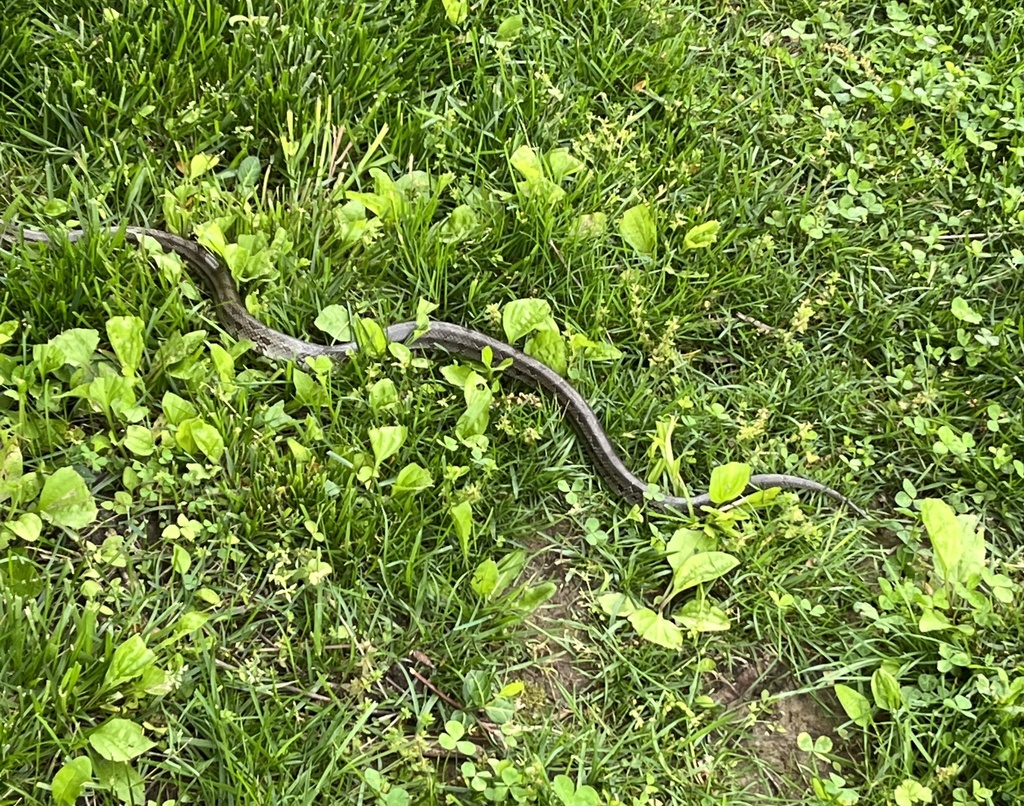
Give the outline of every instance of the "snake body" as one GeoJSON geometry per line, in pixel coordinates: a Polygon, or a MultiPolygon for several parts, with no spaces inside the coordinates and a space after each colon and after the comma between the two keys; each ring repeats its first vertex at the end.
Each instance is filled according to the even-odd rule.
{"type": "MultiPolygon", "coordinates": [[[[601,477],[614,494],[631,503],[642,503],[650,488],[629,470],[619,456],[594,411],[574,387],[550,367],[510,345],[479,332],[452,323],[431,320],[425,331],[417,332],[417,322],[402,322],[385,330],[389,342],[405,343],[411,350],[422,352],[444,352],[479,361],[482,350],[490,348],[495,364],[512,359],[504,374],[512,379],[542,390],[557,400],[601,477]]],[[[269,327],[248,312],[228,268],[213,253],[194,241],[166,231],[139,227],[112,227],[105,230],[108,234],[123,233],[126,241],[138,245],[144,237],[153,238],[164,250],[178,255],[183,261],[191,277],[205,288],[216,308],[218,317],[224,327],[234,338],[251,340],[261,355],[271,359],[300,361],[308,357],[327,356],[337,361],[345,361],[359,349],[356,342],[325,345],[298,339],[269,327]]],[[[786,474],[760,474],[750,476],[749,487],[755,490],[774,488],[806,491],[826,495],[865,517],[865,512],[836,490],[810,479],[786,474]]],[[[715,505],[708,493],[691,496],[655,496],[649,503],[660,511],[674,510],[692,513],[702,507],[715,505]]],[[[48,244],[53,241],[45,232],[29,229],[0,232],[0,242],[15,244],[19,241],[48,244]]],[[[62,235],[69,243],[85,238],[86,231],[77,228],[62,235]]]]}

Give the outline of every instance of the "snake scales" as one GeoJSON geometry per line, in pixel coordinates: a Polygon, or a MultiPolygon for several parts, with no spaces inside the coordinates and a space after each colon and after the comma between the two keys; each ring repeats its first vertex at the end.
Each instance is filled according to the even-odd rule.
{"type": "MultiPolygon", "coordinates": [[[[631,503],[642,502],[649,486],[629,471],[618,455],[595,413],[573,386],[547,365],[509,345],[479,332],[446,322],[431,321],[426,330],[413,339],[417,326],[415,322],[397,323],[385,330],[389,341],[405,343],[411,350],[452,353],[469,359],[479,359],[483,348],[491,348],[495,365],[507,358],[513,361],[504,374],[527,385],[542,389],[558,401],[600,475],[612,492],[631,503]]],[[[298,360],[323,355],[342,362],[359,349],[355,342],[327,346],[298,339],[273,329],[253,317],[245,307],[230,272],[222,262],[203,246],[184,237],[156,229],[128,227],[123,230],[126,240],[136,245],[144,235],[152,238],[165,250],[177,254],[185,263],[191,276],[206,288],[216,307],[219,320],[234,338],[251,340],[260,354],[271,359],[298,360]]],[[[782,488],[825,494],[863,516],[867,514],[839,492],[810,479],[784,474],[751,475],[749,486],[754,489],[782,488]]],[[[714,503],[707,493],[688,497],[666,496],[651,500],[651,505],[661,510],[694,511],[714,503]]],[[[49,244],[52,239],[42,231],[22,229],[0,233],[0,243],[15,244],[20,241],[49,244]]],[[[83,239],[85,230],[71,230],[62,235],[69,243],[83,239]]],[[[123,229],[112,227],[106,232],[117,233],[123,229]]]]}

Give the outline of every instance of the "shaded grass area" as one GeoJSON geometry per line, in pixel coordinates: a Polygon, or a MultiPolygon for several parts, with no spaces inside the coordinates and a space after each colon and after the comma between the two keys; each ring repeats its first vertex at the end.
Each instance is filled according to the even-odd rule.
{"type": "Polygon", "coordinates": [[[443,446],[465,406],[438,370],[363,355],[335,373],[314,400],[300,392],[302,368],[272,364],[232,349],[234,372],[220,376],[202,337],[176,361],[161,344],[197,330],[229,348],[201,297],[172,270],[104,236],[70,247],[0,251],[3,319],[22,323],[5,348],[5,390],[41,344],[71,328],[94,328],[102,339],[85,377],[120,372],[106,328],[111,316],[141,316],[146,350],[134,394],[160,450],[141,457],[123,443],[127,423],[67,395],[83,378],[68,366],[5,397],[3,440],[18,443],[29,471],[74,466],[102,507],[87,530],[47,525],[38,541],[7,540],[9,579],[31,566],[26,589],[0,585],[0,803],[45,803],[56,770],[85,753],[96,760],[90,802],[307,803],[495,802],[502,792],[478,787],[437,740],[462,703],[486,722],[504,685],[526,680],[502,745],[468,716],[479,768],[517,781],[506,802],[568,803],[550,782],[563,773],[610,803],[845,803],[888,803],[907,779],[932,788],[938,802],[1018,802],[1021,719],[996,670],[1020,681],[1021,617],[1005,607],[974,635],[920,633],[915,618],[880,626],[860,604],[878,602],[877,577],[925,581],[914,497],[939,497],[983,519],[998,569],[1020,580],[1024,428],[1021,424],[1022,286],[1020,10],[998,4],[494,3],[453,27],[440,4],[307,2],[246,8],[210,3],[15,4],[0,22],[0,212],[54,229],[62,222],[151,224],[184,232],[218,219],[231,240],[262,233],[272,262],[245,282],[252,309],[272,326],[320,341],[317,314],[333,303],[385,323],[413,318],[420,297],[439,304],[435,316],[501,334],[498,306],[525,296],[549,300],[558,324],[623,352],[613,363],[572,361],[569,372],[635,470],[646,472],[652,431],[672,416],[686,483],[701,491],[713,465],[746,460],[758,471],[809,474],[871,507],[880,520],[860,523],[812,500],[781,505],[721,539],[743,565],[710,590],[734,623],[729,632],[690,636],[682,653],[652,645],[591,605],[608,588],[651,599],[668,581],[658,541],[682,524],[647,512],[641,521],[604,492],[555,407],[509,385],[496,400],[486,450],[443,446]],[[394,180],[421,170],[436,182],[367,238],[350,238],[343,192],[381,192],[374,167],[394,180]],[[521,547],[533,558],[519,582],[552,580],[563,594],[536,611],[473,592],[481,561],[502,560],[521,547]],[[540,153],[563,146],[586,165],[553,206],[519,192],[510,154],[526,143],[540,153]],[[904,709],[861,729],[849,723],[831,688],[841,681],[871,696],[871,674],[891,665],[906,691],[904,709]],[[140,634],[170,681],[152,692],[106,684],[117,646],[140,634]],[[155,748],[106,770],[89,738],[118,714],[143,725],[155,748]],[[184,397],[225,440],[219,462],[179,444],[164,393],[184,397]],[[655,213],[658,251],[640,256],[614,231],[623,212],[641,202],[655,213]],[[358,478],[372,428],[405,425],[409,437],[376,478],[358,478]],[[415,497],[394,495],[395,473],[413,461],[430,471],[435,488],[415,497]],[[706,251],[683,248],[691,226],[717,219],[720,239],[706,251]],[[572,237],[580,214],[606,213],[610,231],[593,239],[572,237]],[[817,757],[795,747],[800,723],[836,741],[817,757]],[[477,225],[457,238],[443,228],[461,204],[473,210],[477,225]],[[377,409],[370,389],[383,377],[396,384],[396,405],[377,409]],[[451,506],[472,504],[471,536],[453,534],[451,506]],[[199,153],[221,158],[208,174],[191,170],[199,153]],[[518,13],[523,29],[499,40],[499,25],[518,13]],[[180,627],[192,611],[211,616],[199,630],[180,627]],[[240,178],[245,158],[260,160],[255,182],[240,178]],[[953,699],[957,686],[973,686],[968,709],[953,699]],[[797,697],[812,711],[787,718],[797,697]]]}

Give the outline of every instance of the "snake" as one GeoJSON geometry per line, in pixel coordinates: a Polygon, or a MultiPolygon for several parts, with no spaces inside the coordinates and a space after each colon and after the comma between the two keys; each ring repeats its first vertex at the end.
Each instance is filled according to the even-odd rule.
{"type": "MultiPolygon", "coordinates": [[[[384,331],[389,342],[405,344],[412,352],[451,354],[469,360],[480,360],[483,351],[490,349],[492,367],[511,359],[502,375],[550,395],[560,407],[564,418],[574,430],[591,462],[611,493],[630,504],[641,504],[646,500],[655,510],[688,514],[721,506],[707,493],[686,496],[668,495],[653,491],[649,485],[633,474],[622,460],[600,420],[584,397],[558,371],[515,347],[476,330],[448,322],[430,319],[425,326],[413,320],[392,325],[384,331]]],[[[271,360],[299,361],[324,355],[337,362],[347,361],[361,349],[356,341],[326,345],[300,339],[272,328],[248,312],[228,266],[203,245],[186,237],[158,229],[122,225],[98,229],[106,235],[122,235],[129,244],[141,245],[146,237],[182,260],[191,279],[205,290],[222,326],[233,339],[251,341],[257,353],[271,360]]],[[[868,514],[840,492],[814,480],[795,475],[771,473],[750,475],[745,492],[777,488],[825,495],[863,517],[868,514]]],[[[20,242],[52,245],[55,240],[43,231],[27,228],[9,229],[0,224],[0,244],[16,245],[20,242]]],[[[61,238],[70,244],[87,237],[84,228],[65,231],[61,238]]]]}

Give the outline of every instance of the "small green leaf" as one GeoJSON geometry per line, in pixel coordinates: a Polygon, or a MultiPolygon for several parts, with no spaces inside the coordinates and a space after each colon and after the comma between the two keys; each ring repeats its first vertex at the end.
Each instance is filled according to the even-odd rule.
{"type": "Polygon", "coordinates": [[[101,789],[106,789],[110,791],[116,800],[122,804],[140,804],[145,803],[145,783],[142,777],[130,763],[109,761],[101,757],[94,759],[94,775],[101,789]]]}
{"type": "Polygon", "coordinates": [[[912,779],[907,779],[895,788],[893,795],[896,806],[914,806],[919,803],[924,804],[928,804],[932,803],[933,794],[931,789],[912,779]]]}
{"type": "Polygon", "coordinates": [[[108,690],[141,676],[144,671],[156,661],[156,655],[147,647],[143,638],[138,635],[134,635],[120,645],[115,651],[104,678],[103,688],[108,690]]]}
{"type": "Polygon", "coordinates": [[[713,632],[726,631],[731,627],[731,623],[726,613],[720,608],[702,600],[693,599],[685,603],[678,613],[674,616],[674,620],[691,630],[699,632],[713,632]]]}
{"type": "Polygon", "coordinates": [[[563,774],[559,774],[553,779],[551,787],[553,792],[565,806],[575,806],[575,784],[569,777],[563,774]]]}
{"type": "Polygon", "coordinates": [[[487,559],[480,563],[475,570],[470,582],[471,588],[477,596],[485,599],[489,598],[494,591],[498,581],[498,567],[496,562],[492,559],[487,559]]]}
{"type": "Polygon", "coordinates": [[[387,426],[379,428],[369,429],[368,433],[375,460],[375,467],[379,467],[382,463],[399,451],[407,438],[408,430],[406,426],[387,426]]]}
{"type": "Polygon", "coordinates": [[[438,308],[437,304],[425,299],[419,298],[417,305],[416,320],[417,329],[425,329],[429,327],[429,316],[438,308]]]}
{"type": "Polygon", "coordinates": [[[315,380],[307,373],[296,368],[292,373],[292,381],[295,388],[296,398],[301,404],[310,408],[321,408],[329,404],[329,397],[324,387],[315,380]]]}
{"type": "MultiPolygon", "coordinates": [[[[176,636],[180,637],[196,631],[202,628],[208,622],[210,618],[209,614],[204,613],[197,611],[190,611],[183,614],[174,624],[174,632],[176,636]]],[[[220,603],[220,598],[214,592],[207,589],[202,589],[196,594],[206,591],[207,595],[201,597],[207,600],[211,600],[210,603],[215,605],[220,603]]]]}
{"type": "Polygon", "coordinates": [[[710,497],[717,505],[734,499],[743,494],[748,485],[752,470],[748,464],[735,462],[716,467],[712,470],[709,491],[710,497]]]}
{"type": "Polygon", "coordinates": [[[0,346],[8,343],[12,338],[19,326],[19,322],[16,320],[10,320],[0,323],[0,346]]]}
{"type": "Polygon", "coordinates": [[[188,175],[190,179],[194,179],[206,173],[218,164],[220,160],[219,156],[200,153],[192,157],[190,161],[188,175]]]}
{"type": "Polygon", "coordinates": [[[220,345],[212,342],[209,347],[211,357],[219,380],[224,384],[229,384],[235,380],[235,368],[233,355],[220,345]]]}
{"type": "Polygon", "coordinates": [[[215,607],[220,605],[222,601],[220,596],[216,592],[209,588],[203,587],[196,591],[196,596],[202,601],[215,607]]]}
{"type": "Polygon", "coordinates": [[[166,392],[163,397],[161,403],[161,407],[168,422],[173,425],[178,425],[183,421],[197,416],[198,412],[196,408],[188,401],[171,392],[166,392]]]}
{"type": "Polygon", "coordinates": [[[504,306],[502,314],[502,322],[504,331],[509,342],[515,342],[535,330],[544,329],[552,329],[551,308],[547,300],[528,298],[511,301],[504,306]]]}
{"type": "Polygon", "coordinates": [[[615,617],[628,617],[637,609],[625,594],[611,592],[597,597],[597,603],[607,615],[615,617]]]}
{"type": "Polygon", "coordinates": [[[515,601],[515,605],[520,611],[531,612],[555,595],[557,591],[556,583],[548,581],[539,585],[527,588],[515,601]]]}
{"type": "Polygon", "coordinates": [[[961,524],[961,554],[957,564],[956,575],[956,580],[971,589],[976,587],[987,570],[986,557],[986,546],[982,530],[978,528],[977,516],[969,515],[958,515],[957,519],[961,524]]]}
{"type": "Polygon", "coordinates": [[[393,381],[388,378],[382,378],[375,383],[370,389],[369,394],[369,403],[371,410],[375,413],[379,413],[385,409],[395,407],[399,401],[399,397],[397,389],[393,381]]]}
{"type": "Polygon", "coordinates": [[[605,361],[618,360],[623,354],[613,345],[602,342],[596,342],[578,333],[572,335],[570,339],[570,348],[575,352],[582,351],[582,357],[589,361],[605,361]]]}
{"type": "Polygon", "coordinates": [[[266,253],[261,254],[260,246],[254,240],[253,236],[239,235],[237,243],[228,243],[223,246],[220,253],[233,276],[241,281],[251,279],[263,273],[265,269],[261,266],[266,253]]]}
{"type": "Polygon", "coordinates": [[[191,435],[196,445],[206,456],[210,461],[215,463],[219,462],[224,452],[225,446],[223,438],[216,427],[204,421],[196,420],[192,426],[191,435]]]}
{"type": "Polygon", "coordinates": [[[492,681],[488,674],[482,670],[470,670],[464,675],[462,689],[462,699],[466,706],[477,708],[482,706],[492,698],[492,681]]]}
{"type": "Polygon", "coordinates": [[[657,245],[657,232],[654,218],[649,208],[645,205],[638,205],[626,211],[619,223],[619,232],[623,239],[639,253],[645,255],[653,255],[657,245]]]}
{"type": "Polygon", "coordinates": [[[380,794],[385,787],[385,780],[383,775],[378,771],[370,766],[363,770],[363,777],[366,783],[376,794],[380,794]]]}
{"type": "Polygon", "coordinates": [[[379,357],[384,354],[388,345],[386,334],[379,324],[372,319],[361,317],[355,321],[356,340],[360,351],[371,357],[379,357]]]}
{"type": "Polygon", "coordinates": [[[52,338],[44,345],[36,345],[33,349],[33,359],[39,363],[41,375],[51,372],[66,364],[77,367],[83,367],[88,365],[99,343],[99,333],[94,329],[70,329],[52,338]]]}
{"type": "Polygon", "coordinates": [[[973,324],[979,324],[982,320],[981,315],[974,311],[968,303],[962,297],[956,296],[951,303],[951,311],[958,320],[973,324]]]}
{"type": "Polygon", "coordinates": [[[498,694],[498,697],[508,699],[512,699],[518,697],[525,689],[525,683],[517,680],[509,683],[502,687],[498,694]]]}
{"type": "Polygon", "coordinates": [[[717,236],[720,229],[720,225],[718,221],[709,221],[693,227],[686,234],[684,238],[684,249],[689,250],[707,248],[717,240],[717,236]]]}
{"type": "Polygon", "coordinates": [[[44,587],[43,578],[35,564],[17,550],[10,551],[4,556],[0,556],[0,589],[6,589],[9,593],[27,600],[37,597],[44,587]]]}
{"type": "Polygon", "coordinates": [[[90,782],[92,774],[92,762],[86,755],[74,759],[63,766],[54,776],[51,783],[51,795],[58,806],[72,806],[80,796],[83,788],[86,783],[90,782]]]}
{"type": "Polygon", "coordinates": [[[360,199],[352,198],[340,207],[335,209],[334,218],[337,233],[343,245],[347,246],[368,241],[376,230],[380,228],[382,222],[378,217],[368,221],[366,214],[367,206],[360,199]]]}
{"type": "Polygon", "coordinates": [[[452,507],[449,511],[457,537],[463,550],[463,554],[468,556],[468,544],[472,529],[472,510],[470,502],[464,501],[452,507]]]}
{"type": "Polygon", "coordinates": [[[442,0],[442,4],[445,10],[446,16],[451,24],[457,26],[462,24],[468,16],[468,0],[442,0]]]}
{"type": "Polygon", "coordinates": [[[203,349],[203,345],[208,335],[206,331],[200,330],[185,334],[173,333],[164,341],[158,349],[153,361],[153,366],[169,368],[179,364],[189,367],[189,360],[196,360],[203,349]]]}
{"type": "MultiPolygon", "coordinates": [[[[413,363],[413,354],[409,347],[404,343],[392,342],[387,345],[387,350],[396,361],[398,366],[404,369],[408,369],[413,363]]],[[[425,359],[416,359],[421,362],[425,359]]]]}
{"type": "Polygon", "coordinates": [[[310,584],[314,586],[319,585],[329,576],[333,573],[333,567],[328,563],[315,558],[311,558],[305,563],[304,573],[305,577],[310,584]]]}
{"type": "Polygon", "coordinates": [[[187,573],[191,565],[191,557],[187,549],[178,544],[174,544],[172,552],[172,567],[175,572],[182,576],[187,573]]]}
{"type": "Polygon", "coordinates": [[[25,542],[33,542],[39,538],[42,530],[42,520],[36,513],[30,512],[25,512],[15,520],[6,522],[3,527],[25,542]]]}
{"type": "Polygon", "coordinates": [[[133,381],[124,376],[112,375],[104,375],[96,378],[87,384],[73,390],[71,394],[81,394],[96,405],[104,414],[116,416],[120,419],[136,421],[145,415],[145,410],[136,407],[136,397],[133,387],[133,381]]]}
{"type": "Polygon", "coordinates": [[[381,806],[409,806],[411,801],[411,797],[406,789],[399,786],[393,785],[391,789],[383,796],[381,806]]]}
{"type": "Polygon", "coordinates": [[[308,463],[312,459],[313,455],[311,450],[293,438],[289,437],[286,440],[289,451],[296,462],[302,464],[308,463]]]}
{"type": "Polygon", "coordinates": [[[55,217],[65,214],[70,208],[68,202],[62,199],[49,199],[43,207],[43,213],[48,216],[55,217]]]}
{"type": "Polygon", "coordinates": [[[571,236],[578,239],[592,239],[597,238],[604,234],[607,230],[607,215],[602,212],[597,212],[593,213],[580,215],[573,226],[570,231],[571,236]]]}
{"type": "Polygon", "coordinates": [[[455,720],[448,720],[445,724],[445,732],[453,739],[457,741],[461,739],[465,734],[465,728],[463,724],[455,720]]]}
{"type": "Polygon", "coordinates": [[[32,472],[12,478],[8,478],[5,482],[0,483],[0,500],[9,500],[16,504],[27,504],[37,497],[42,488],[44,479],[40,472],[32,472]]]}
{"type": "Polygon", "coordinates": [[[239,165],[236,172],[236,180],[239,186],[244,189],[250,189],[254,187],[262,171],[260,161],[256,156],[247,156],[239,165]]]}
{"type": "Polygon", "coordinates": [[[493,399],[493,393],[487,381],[475,372],[470,372],[465,381],[464,392],[467,407],[465,412],[460,416],[456,424],[455,435],[464,442],[469,441],[483,434],[487,428],[491,403],[493,399]]]}
{"type": "Polygon", "coordinates": [[[524,352],[548,366],[560,375],[564,376],[567,370],[567,354],[565,340],[559,332],[552,330],[540,330],[531,337],[525,345],[524,352]]]}
{"type": "Polygon", "coordinates": [[[510,161],[513,167],[529,182],[533,182],[545,179],[541,160],[533,149],[527,145],[523,145],[516,149],[510,157],[510,161]]]}
{"type": "Polygon", "coordinates": [[[143,334],[145,326],[143,320],[136,316],[116,316],[110,318],[106,324],[107,335],[116,354],[122,366],[123,374],[128,377],[132,377],[138,369],[142,358],[144,346],[143,334]]]}
{"type": "Polygon", "coordinates": [[[706,552],[716,549],[717,541],[708,535],[704,531],[685,528],[676,529],[665,550],[666,558],[674,571],[678,571],[681,565],[699,551],[706,552]]]}
{"type": "Polygon", "coordinates": [[[899,709],[903,703],[899,683],[895,676],[884,667],[880,667],[872,674],[871,687],[873,697],[876,707],[889,712],[893,712],[899,709]]]}
{"type": "Polygon", "coordinates": [[[474,370],[469,366],[465,365],[447,365],[441,368],[441,374],[449,384],[460,389],[465,389],[468,383],[470,378],[476,374],[474,370]]]}
{"type": "Polygon", "coordinates": [[[156,745],[145,736],[142,727],[130,720],[119,718],[111,718],[89,735],[89,743],[98,754],[109,761],[121,762],[128,761],[143,754],[156,745]]]}
{"type": "Polygon", "coordinates": [[[544,160],[552,179],[556,182],[561,182],[567,177],[582,172],[585,168],[584,163],[572,155],[566,147],[556,147],[545,153],[544,160]]]}
{"type": "Polygon", "coordinates": [[[410,463],[400,470],[392,487],[394,495],[398,496],[415,494],[431,488],[434,484],[430,472],[416,463],[410,463]]]}
{"type": "Polygon", "coordinates": [[[173,684],[166,672],[155,666],[151,666],[146,669],[138,682],[133,688],[133,692],[142,692],[156,696],[166,694],[173,690],[173,684]]]}
{"type": "Polygon", "coordinates": [[[514,550],[503,557],[497,562],[498,578],[492,596],[496,598],[502,594],[508,586],[518,578],[526,563],[526,553],[521,550],[514,550]]]}
{"type": "Polygon", "coordinates": [[[713,581],[733,570],[740,563],[737,558],[727,553],[714,551],[696,553],[683,561],[673,576],[672,590],[673,594],[677,593],[703,583],[713,581]]]}
{"type": "Polygon", "coordinates": [[[674,624],[657,613],[647,608],[638,608],[628,615],[628,619],[632,625],[643,639],[660,646],[675,650],[681,648],[683,641],[682,631],[674,624]]]}
{"type": "Polygon", "coordinates": [[[927,608],[923,612],[919,622],[918,629],[923,633],[946,630],[953,626],[943,613],[931,608],[927,608]]]}
{"type": "Polygon", "coordinates": [[[532,180],[526,180],[516,183],[516,188],[525,198],[532,199],[548,207],[552,207],[563,199],[568,194],[558,184],[545,177],[532,180]]]}
{"type": "Polygon", "coordinates": [[[947,583],[957,579],[957,567],[962,556],[964,529],[952,508],[942,500],[929,498],[920,501],[920,508],[924,524],[935,552],[936,570],[947,583]]]}
{"type": "Polygon", "coordinates": [[[834,690],[847,716],[856,724],[865,728],[871,721],[871,707],[868,699],[854,689],[842,684],[835,684],[834,690]]]}
{"type": "Polygon", "coordinates": [[[339,342],[352,342],[352,323],[348,310],[345,306],[333,304],[323,308],[314,321],[315,326],[339,342]]]}
{"type": "Polygon", "coordinates": [[[558,775],[553,779],[551,788],[564,806],[600,806],[604,801],[593,787],[583,784],[577,787],[567,775],[558,775]]]}
{"type": "Polygon", "coordinates": [[[484,710],[490,720],[496,724],[501,725],[509,723],[513,718],[515,714],[515,708],[514,704],[503,698],[497,698],[493,701],[485,705],[484,710]]]}
{"type": "Polygon", "coordinates": [[[523,17],[520,15],[515,15],[505,19],[499,26],[496,33],[496,39],[499,41],[511,41],[519,34],[523,26],[523,17]]]}
{"type": "Polygon", "coordinates": [[[56,348],[60,354],[64,356],[64,363],[77,367],[83,367],[89,364],[98,346],[99,340],[98,331],[91,329],[72,329],[63,332],[49,341],[48,344],[56,348]]]}
{"type": "Polygon", "coordinates": [[[55,525],[73,529],[81,529],[90,524],[95,520],[98,511],[94,500],[83,479],[73,468],[63,466],[46,479],[40,496],[38,508],[41,516],[55,525]]]}
{"type": "Polygon", "coordinates": [[[0,484],[5,486],[18,481],[24,475],[24,458],[20,446],[17,441],[12,439],[4,447],[0,455],[0,484]]]}
{"type": "Polygon", "coordinates": [[[155,451],[155,439],[151,430],[147,427],[136,425],[129,425],[126,429],[125,437],[123,439],[123,445],[132,453],[138,456],[151,456],[155,451]]]}
{"type": "Polygon", "coordinates": [[[477,230],[480,224],[479,217],[473,207],[467,204],[461,204],[456,207],[442,226],[441,231],[443,236],[450,241],[456,241],[468,237],[477,230]]]}
{"type": "Polygon", "coordinates": [[[807,234],[809,238],[816,240],[823,238],[825,234],[822,224],[813,213],[807,213],[800,218],[799,223],[801,230],[807,234]]]}

